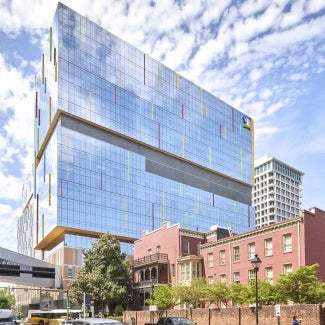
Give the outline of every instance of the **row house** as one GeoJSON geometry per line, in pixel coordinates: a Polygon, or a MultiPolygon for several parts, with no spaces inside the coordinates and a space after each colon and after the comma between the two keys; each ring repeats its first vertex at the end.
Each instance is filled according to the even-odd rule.
{"type": "Polygon", "coordinates": [[[146,309],[145,300],[151,297],[153,291],[157,285],[164,283],[173,285],[179,283],[188,284],[195,278],[205,276],[208,282],[223,282],[229,284],[236,282],[245,284],[250,280],[255,279],[255,273],[250,260],[257,254],[262,261],[258,275],[259,279],[274,282],[279,276],[296,270],[301,266],[317,263],[320,265],[318,276],[321,281],[325,281],[325,252],[320,248],[325,247],[325,211],[317,208],[302,211],[300,216],[240,234],[233,234],[230,229],[213,226],[209,232],[203,233],[180,228],[179,224],[171,225],[167,222],[162,223],[162,227],[151,232],[143,232],[141,238],[134,243],[134,297],[135,309],[146,309]]]}

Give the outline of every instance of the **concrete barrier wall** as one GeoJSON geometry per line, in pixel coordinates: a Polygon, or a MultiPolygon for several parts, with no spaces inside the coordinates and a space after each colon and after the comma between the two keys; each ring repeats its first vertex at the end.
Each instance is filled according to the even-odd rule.
{"type": "MultiPolygon", "coordinates": [[[[244,307],[239,308],[202,309],[201,308],[193,309],[191,314],[189,310],[172,310],[152,312],[146,311],[125,311],[123,317],[124,322],[134,325],[143,325],[147,322],[156,322],[160,316],[166,316],[166,315],[187,317],[199,325],[252,325],[256,324],[256,316],[254,308],[244,307]],[[131,323],[131,318],[134,318],[134,324],[131,323]]],[[[259,325],[291,325],[293,315],[302,320],[301,325],[325,325],[325,305],[320,305],[281,305],[280,308],[281,316],[277,318],[275,306],[264,306],[259,308],[259,325]]]]}

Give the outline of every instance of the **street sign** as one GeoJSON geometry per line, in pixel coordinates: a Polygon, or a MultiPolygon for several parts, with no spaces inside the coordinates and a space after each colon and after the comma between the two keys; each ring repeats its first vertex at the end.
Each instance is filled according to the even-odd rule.
{"type": "Polygon", "coordinates": [[[281,315],[281,308],[279,304],[276,304],[275,307],[275,312],[277,317],[280,317],[281,315]]]}

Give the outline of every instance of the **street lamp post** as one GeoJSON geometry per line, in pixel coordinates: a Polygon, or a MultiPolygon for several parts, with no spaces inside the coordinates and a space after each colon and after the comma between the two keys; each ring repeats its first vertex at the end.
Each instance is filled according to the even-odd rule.
{"type": "Polygon", "coordinates": [[[255,254],[254,258],[251,261],[251,263],[254,269],[255,273],[255,305],[256,321],[256,325],[258,325],[259,322],[258,317],[258,287],[257,274],[259,270],[259,267],[262,261],[261,260],[258,256],[258,254],[255,254]]]}

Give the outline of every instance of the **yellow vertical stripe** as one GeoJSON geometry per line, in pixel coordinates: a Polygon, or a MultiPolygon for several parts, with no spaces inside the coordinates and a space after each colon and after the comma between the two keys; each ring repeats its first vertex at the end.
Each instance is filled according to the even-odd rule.
{"type": "Polygon", "coordinates": [[[51,175],[49,172],[48,177],[48,182],[49,180],[48,187],[48,203],[50,207],[51,205],[51,175]]]}
{"type": "Polygon", "coordinates": [[[123,201],[123,228],[126,229],[127,221],[127,198],[128,197],[124,196],[123,201]]]}
{"type": "Polygon", "coordinates": [[[45,233],[45,218],[44,214],[42,214],[41,219],[41,228],[42,226],[41,233],[42,239],[44,239],[45,233]]]}
{"type": "Polygon", "coordinates": [[[195,214],[199,214],[199,203],[197,200],[195,203],[195,214]]]}
{"type": "Polygon", "coordinates": [[[165,195],[163,191],[162,193],[162,197],[161,199],[162,201],[161,206],[162,204],[162,209],[161,222],[164,222],[165,216],[165,195]]]}
{"type": "Polygon", "coordinates": [[[207,118],[208,116],[208,104],[206,104],[205,107],[205,114],[207,118]]]}
{"type": "Polygon", "coordinates": [[[237,202],[235,201],[233,201],[233,212],[236,213],[237,211],[237,202]]]}
{"type": "Polygon", "coordinates": [[[183,196],[183,184],[181,183],[179,183],[179,196],[183,196]]]}
{"type": "Polygon", "coordinates": [[[189,222],[188,211],[186,211],[185,214],[185,225],[188,226],[189,226],[189,222]]]}

